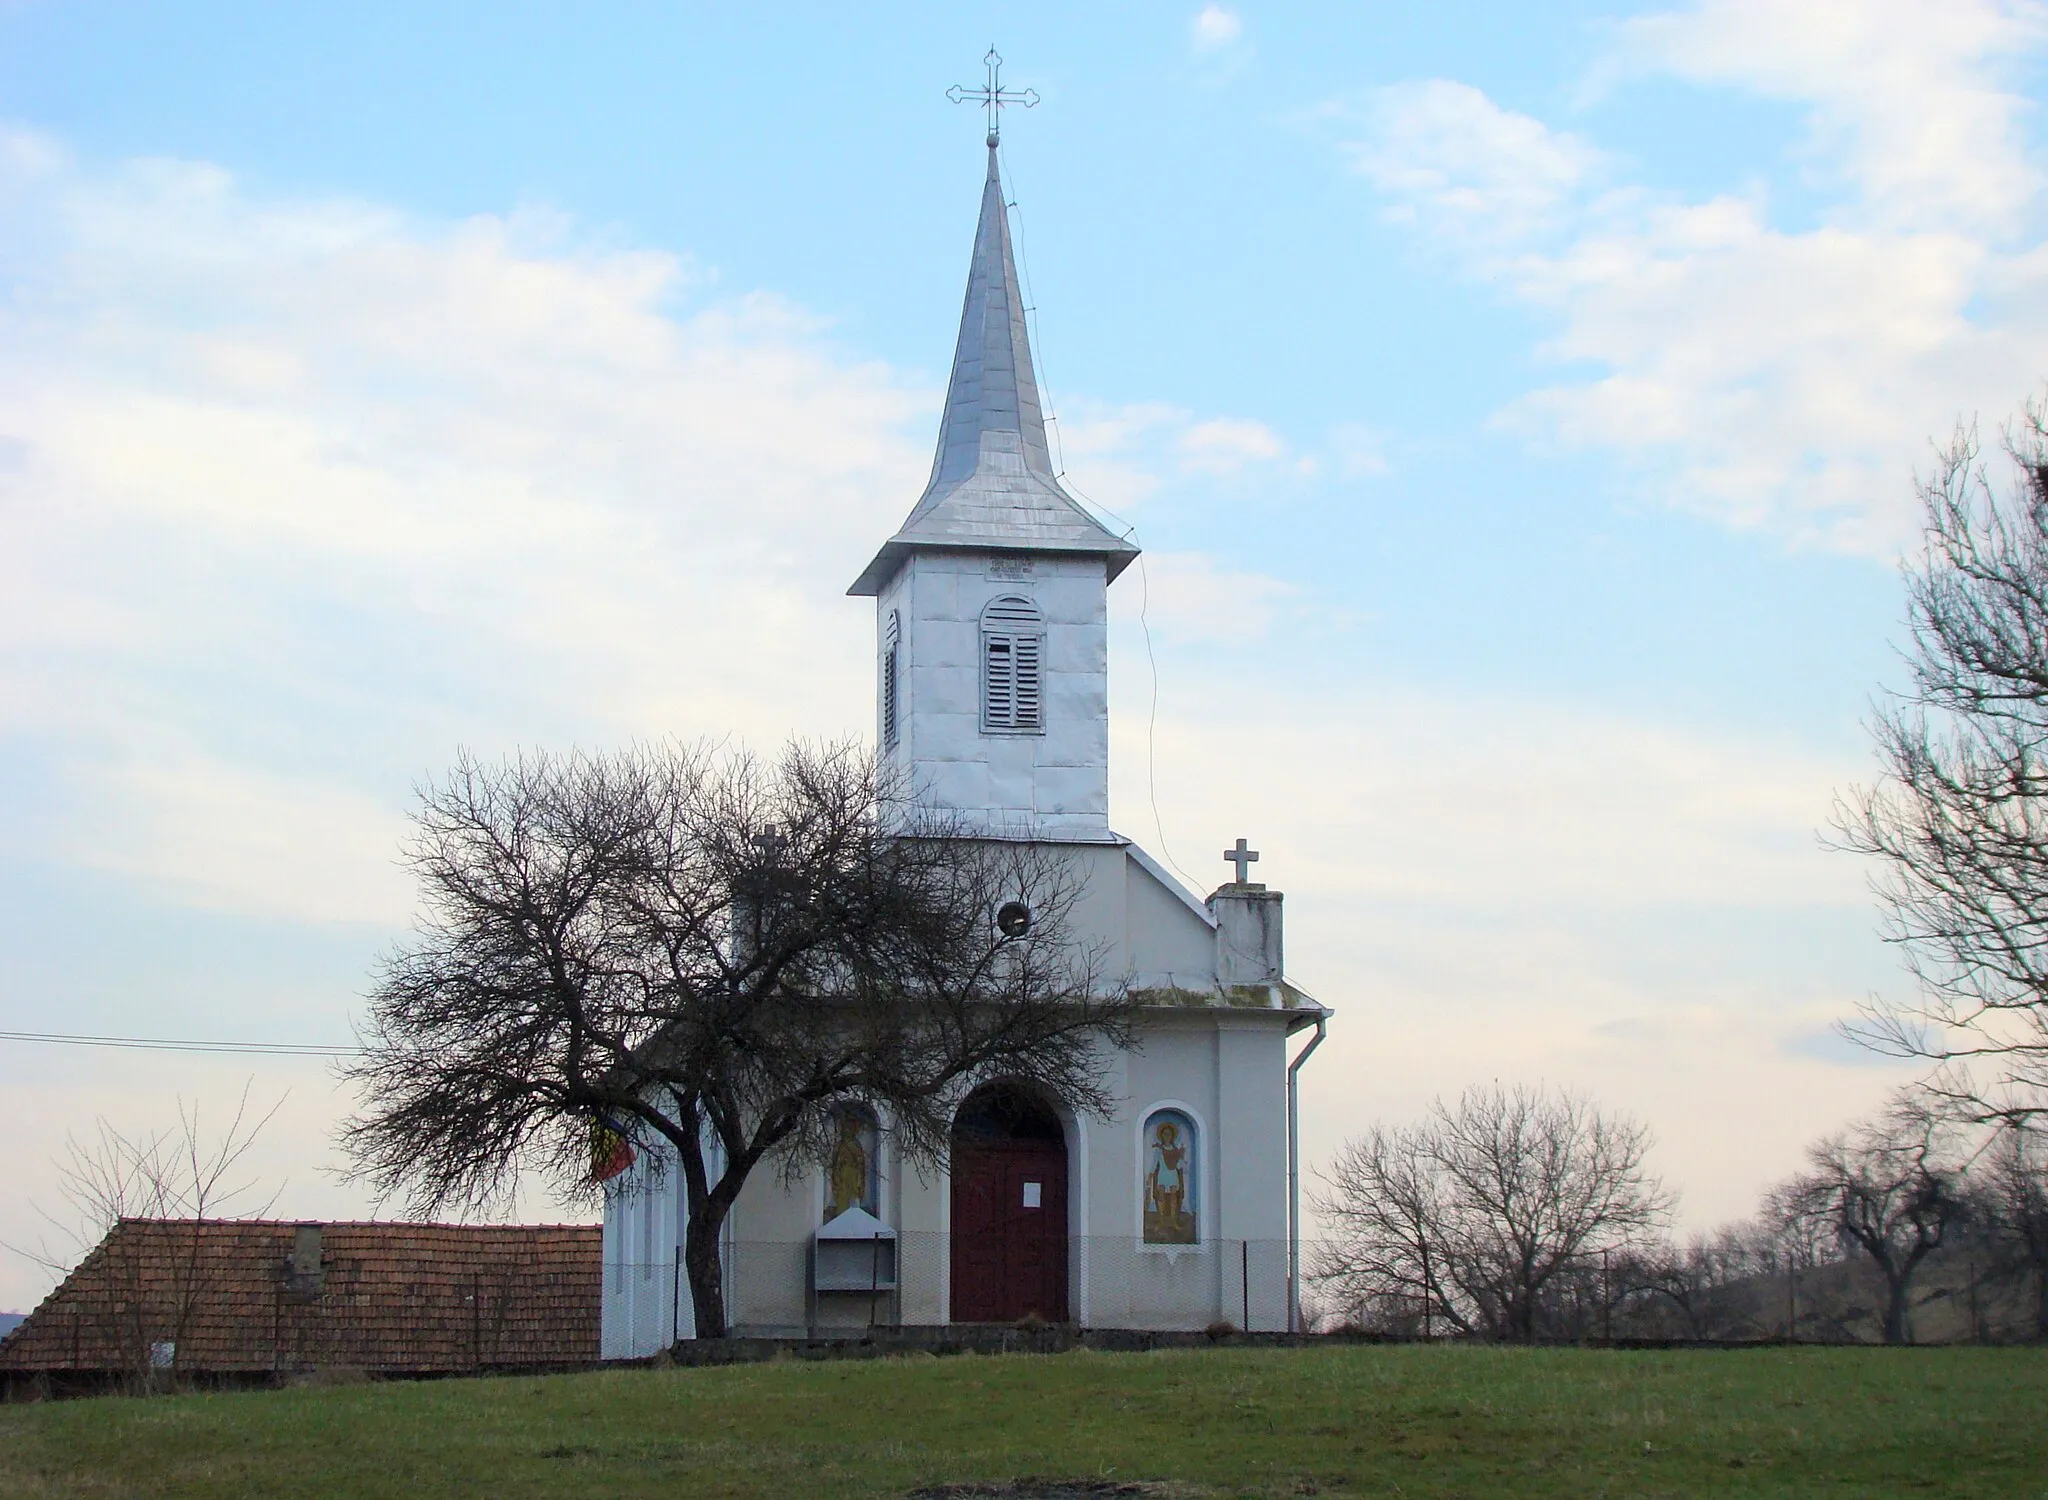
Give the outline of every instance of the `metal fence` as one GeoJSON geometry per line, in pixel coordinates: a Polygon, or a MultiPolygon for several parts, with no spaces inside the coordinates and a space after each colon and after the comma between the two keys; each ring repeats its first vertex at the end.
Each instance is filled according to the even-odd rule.
{"type": "MultiPolygon", "coordinates": [[[[1357,1281],[1327,1272],[1343,1260],[1323,1241],[1301,1243],[1298,1311],[1290,1312],[1290,1246],[1283,1240],[1212,1240],[1192,1245],[1151,1245],[1126,1235],[978,1244],[940,1234],[907,1232],[889,1240],[841,1242],[822,1251],[816,1242],[738,1240],[726,1245],[722,1261],[727,1326],[741,1336],[803,1337],[980,1323],[1063,1323],[1096,1330],[1342,1332],[1390,1340],[1531,1338],[1544,1343],[1874,1343],[1883,1340],[1884,1286],[1873,1268],[1856,1257],[1738,1276],[1712,1284],[1646,1278],[1635,1268],[1594,1255],[1548,1284],[1530,1329],[1501,1328],[1469,1315],[1462,1321],[1428,1297],[1409,1291],[1360,1293],[1357,1281]]],[[[1919,1343],[2004,1342],[2040,1338],[2048,1328],[2039,1273],[1958,1255],[1929,1262],[1911,1297],[1910,1339],[1919,1343]]],[[[651,1354],[693,1332],[689,1283],[679,1259],[606,1265],[603,1346],[608,1357],[651,1354]]]]}
{"type": "MultiPolygon", "coordinates": [[[[1515,1339],[1549,1343],[1852,1344],[1884,1342],[1890,1290],[1874,1263],[1862,1254],[1781,1258],[1730,1270],[1683,1258],[1593,1252],[1568,1261],[1548,1277],[1534,1299],[1513,1308],[1449,1290],[1425,1294],[1414,1268],[1350,1256],[1342,1245],[1308,1242],[1302,1249],[1304,1327],[1325,1331],[1350,1330],[1393,1339],[1515,1339]]],[[[1906,1342],[1922,1344],[2005,1343],[2048,1340],[2048,1265],[1993,1254],[1967,1242],[1942,1248],[1917,1267],[1905,1299],[1906,1342]]]]}
{"type": "MultiPolygon", "coordinates": [[[[284,1376],[315,1368],[425,1374],[566,1364],[655,1354],[694,1333],[689,1282],[680,1258],[598,1261],[594,1237],[588,1258],[499,1256],[370,1276],[348,1256],[331,1257],[317,1285],[267,1261],[242,1275],[199,1274],[179,1297],[159,1294],[153,1281],[104,1275],[54,1296],[0,1351],[0,1395],[10,1382],[78,1371],[145,1379],[227,1373],[284,1376]]],[[[720,1259],[727,1323],[734,1334],[799,1338],[975,1324],[1193,1333],[1344,1332],[1387,1340],[1503,1337],[1502,1330],[1462,1325],[1421,1294],[1330,1274],[1336,1247],[1314,1240],[1301,1244],[1300,1319],[1290,1319],[1290,1246],[1283,1240],[1219,1239],[1184,1245],[1149,1245],[1132,1236],[960,1238],[908,1231],[872,1241],[732,1240],[720,1259]]],[[[1644,1269],[1593,1257],[1550,1283],[1532,1336],[1541,1342],[1872,1343],[1882,1339],[1883,1284],[1864,1260],[1848,1258],[1704,1281],[1645,1278],[1644,1269]]],[[[1928,1260],[1913,1284],[1910,1337],[1920,1343],[2000,1342],[2043,1337],[2048,1278],[2032,1267],[1993,1259],[1966,1245],[1928,1260]]]]}
{"type": "MultiPolygon", "coordinates": [[[[906,1231],[890,1238],[852,1241],[730,1241],[721,1259],[726,1320],[735,1334],[792,1337],[880,1328],[1033,1321],[1118,1329],[1287,1331],[1290,1325],[1288,1241],[1217,1239],[1194,1244],[1150,1245],[1132,1236],[962,1236],[906,1231]]],[[[605,1266],[604,1343],[608,1356],[652,1353],[694,1330],[689,1282],[679,1251],[671,1260],[610,1262],[605,1266]]]]}

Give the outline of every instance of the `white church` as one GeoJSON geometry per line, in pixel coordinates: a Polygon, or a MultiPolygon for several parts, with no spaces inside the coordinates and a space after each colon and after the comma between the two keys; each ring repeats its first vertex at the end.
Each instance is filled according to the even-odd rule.
{"type": "MultiPolygon", "coordinates": [[[[1074,934],[1108,953],[1105,971],[1146,1001],[1135,1045],[1104,1060],[1119,1105],[1110,1118],[1078,1117],[1000,1078],[988,1078],[962,1105],[945,1171],[921,1173],[893,1156],[885,1122],[847,1111],[829,1162],[796,1182],[764,1170],[749,1181],[726,1223],[727,1314],[736,1335],[841,1335],[869,1328],[1007,1323],[1030,1319],[1108,1329],[1201,1330],[1221,1321],[1259,1332],[1299,1324],[1297,1077],[1331,1013],[1286,980],[1282,962],[1282,896],[1247,878],[1255,853],[1236,841],[1234,878],[1202,899],[1108,822],[1107,590],[1138,554],[1066,494],[1054,472],[1033,368],[991,128],[986,183],[935,461],[925,493],[848,590],[876,601],[876,713],[879,750],[926,796],[999,837],[1047,844],[1086,873],[1074,934]]],[[[649,1354],[695,1334],[687,1284],[677,1268],[683,1209],[677,1172],[654,1172],[645,1157],[608,1187],[604,1234],[602,1354],[611,1359],[649,1354]]]]}

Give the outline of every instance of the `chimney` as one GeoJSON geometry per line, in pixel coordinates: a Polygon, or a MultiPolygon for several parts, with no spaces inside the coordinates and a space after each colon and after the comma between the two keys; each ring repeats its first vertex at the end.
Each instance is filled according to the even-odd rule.
{"type": "Polygon", "coordinates": [[[1223,988],[1277,985],[1283,978],[1282,895],[1259,883],[1233,882],[1221,886],[1208,900],[1208,906],[1216,921],[1217,977],[1223,988]]]}
{"type": "Polygon", "coordinates": [[[323,1279],[322,1249],[323,1229],[319,1223],[300,1224],[296,1227],[289,1269],[289,1277],[294,1291],[311,1294],[320,1292],[323,1279]]]}

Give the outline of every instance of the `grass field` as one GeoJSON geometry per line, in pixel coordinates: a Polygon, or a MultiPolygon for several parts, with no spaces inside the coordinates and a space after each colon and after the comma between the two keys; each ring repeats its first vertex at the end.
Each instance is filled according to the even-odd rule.
{"type": "Polygon", "coordinates": [[[1781,1349],[1641,1352],[1392,1346],[880,1360],[341,1386],[140,1400],[116,1398],[0,1408],[0,1495],[354,1496],[817,1497],[901,1495],[922,1485],[1036,1475],[1177,1481],[1188,1495],[1590,1496],[1801,1495],[2048,1496],[2048,1349],[1781,1349]]]}

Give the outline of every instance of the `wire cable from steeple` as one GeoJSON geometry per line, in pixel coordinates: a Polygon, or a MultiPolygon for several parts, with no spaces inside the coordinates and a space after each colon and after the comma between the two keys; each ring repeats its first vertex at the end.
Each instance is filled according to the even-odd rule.
{"type": "Polygon", "coordinates": [[[996,150],[1006,194],[1005,213],[1012,219],[1011,238],[1025,297],[1023,311],[1026,318],[1044,419],[1051,431],[1055,476],[1062,478],[1065,474],[1063,437],[1046,373],[1045,350],[1041,326],[1036,314],[1036,297],[1029,271],[1028,258],[1021,231],[1022,213],[1016,197],[1008,194],[1014,182],[1006,152],[998,142],[996,150]]]}
{"type": "Polygon", "coordinates": [[[340,1058],[359,1055],[362,1048],[329,1044],[218,1041],[9,1031],[0,1031],[0,1042],[21,1042],[107,1048],[249,1055],[291,1056],[340,1058]]]}
{"type": "MultiPolygon", "coordinates": [[[[1022,211],[1014,196],[1006,196],[1005,211],[1012,221],[1011,238],[1025,297],[1025,306],[1041,404],[1054,446],[1055,475],[1067,490],[1091,508],[1123,526],[1123,539],[1135,541],[1135,525],[1093,497],[1070,478],[1064,462],[1063,433],[1047,373],[1046,344],[1036,312],[1036,300],[1028,265],[1028,254],[1021,228],[1022,211]]],[[[1193,889],[1199,890],[1201,884],[1175,861],[1165,836],[1157,798],[1156,755],[1156,728],[1159,697],[1159,678],[1154,645],[1149,626],[1149,576],[1142,550],[1136,560],[1141,582],[1140,626],[1147,656],[1150,692],[1147,727],[1147,765],[1148,795],[1159,850],[1166,863],[1193,889]]],[[[1015,183],[1006,154],[998,141],[995,147],[1006,193],[1015,183]]]]}
{"type": "Polygon", "coordinates": [[[1161,854],[1169,865],[1199,894],[1200,884],[1182,868],[1173,857],[1163,833],[1163,825],[1157,801],[1156,768],[1156,726],[1159,692],[1159,680],[1148,619],[1149,603],[1149,579],[1142,551],[1137,559],[1141,582],[1141,630],[1145,643],[1151,680],[1151,697],[1148,715],[1148,792],[1161,854]]]}

